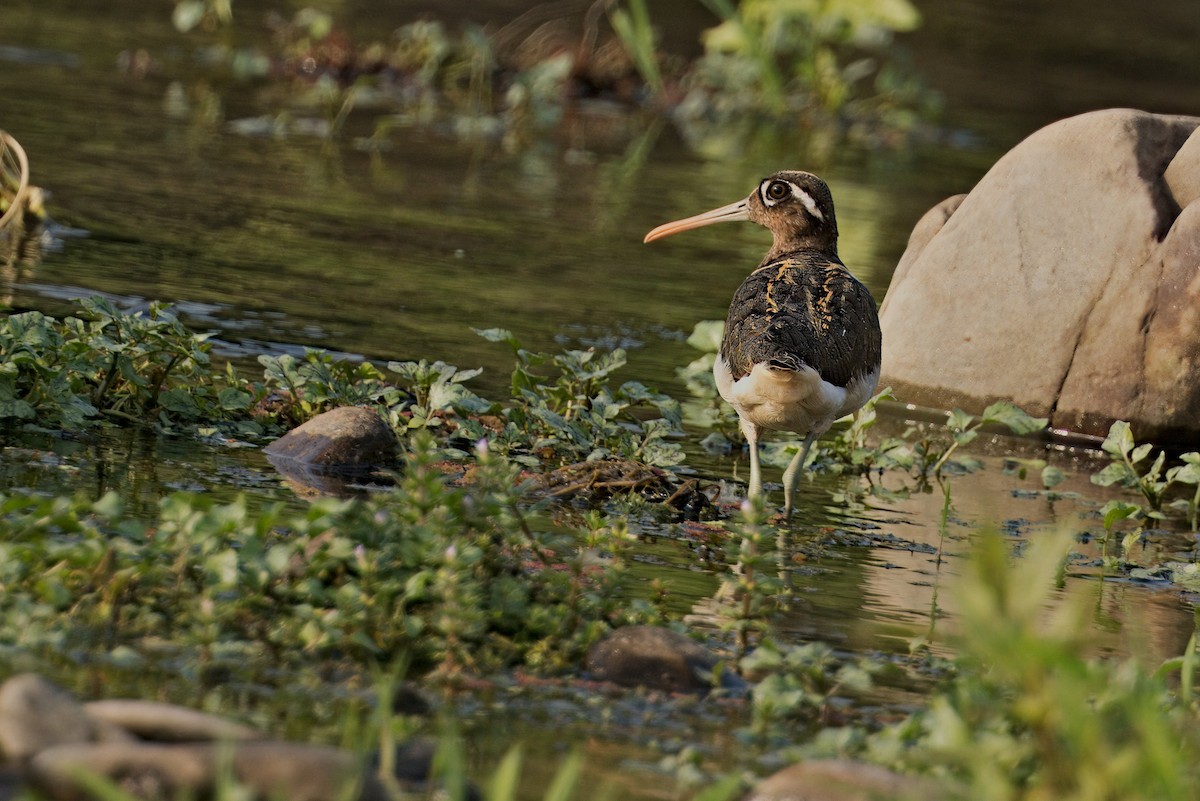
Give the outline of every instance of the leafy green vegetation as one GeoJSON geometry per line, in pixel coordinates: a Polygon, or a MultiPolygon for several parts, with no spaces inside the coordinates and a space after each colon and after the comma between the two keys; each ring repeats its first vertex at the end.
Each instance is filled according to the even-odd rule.
{"type": "Polygon", "coordinates": [[[1195,640],[1190,641],[1185,656],[1156,671],[1136,658],[1108,659],[1087,656],[1087,619],[1091,613],[1086,596],[1063,597],[1058,589],[1072,537],[1066,532],[1035,540],[1020,560],[1012,561],[1002,540],[994,535],[979,538],[957,592],[961,605],[960,669],[957,676],[915,716],[868,739],[865,751],[873,760],[905,769],[935,772],[960,782],[963,797],[990,799],[1182,799],[1195,797],[1200,780],[1195,767],[1200,753],[1193,682],[1195,640]],[[1166,677],[1179,671],[1179,689],[1173,692],[1166,677]]]}
{"type": "MultiPolygon", "coordinates": [[[[185,330],[164,306],[128,315],[99,300],[88,300],[78,318],[57,321],[32,313],[8,317],[3,332],[10,418],[43,426],[147,421],[165,430],[222,425],[268,430],[346,402],[374,405],[405,437],[405,455],[395,490],[358,501],[320,500],[301,513],[169,494],[151,519],[132,518],[113,494],[96,501],[17,494],[0,497],[0,650],[61,665],[103,660],[124,671],[183,665],[186,673],[271,686],[336,665],[352,672],[403,658],[419,674],[451,686],[518,666],[546,675],[577,670],[589,646],[616,625],[669,621],[662,586],[634,582],[630,518],[598,510],[564,516],[554,499],[538,500],[523,470],[613,456],[670,467],[684,458],[678,442],[685,420],[718,436],[728,422],[707,376],[720,327],[701,324],[690,341],[708,352],[682,372],[694,396],[685,406],[636,382],[613,383],[627,357],[622,351],[529,352],[507,330],[480,331],[481,337],[511,349],[515,362],[506,403],[487,400],[467,388],[478,372],[438,362],[349,363],[321,352],[261,359],[263,379],[253,382],[212,367],[207,342],[185,330]],[[460,480],[444,472],[448,455],[471,464],[460,480]]],[[[1180,672],[1180,692],[1140,663],[1085,657],[1083,606],[1057,597],[1069,543],[1065,538],[1040,537],[1014,565],[1000,542],[983,537],[962,588],[962,656],[951,671],[919,647],[906,659],[843,654],[825,644],[786,642],[775,628],[795,598],[786,530],[770,525],[763,509],[750,504],[716,525],[725,555],[714,611],[733,665],[754,681],[742,736],[762,754],[833,753],[856,755],[906,771],[931,772],[982,798],[1186,798],[1197,783],[1193,647],[1166,670],[1180,672]],[[931,701],[905,722],[875,731],[844,724],[846,698],[869,698],[877,676],[898,671],[935,687],[931,701]]],[[[912,427],[900,437],[875,437],[883,393],[822,445],[815,468],[851,477],[889,471],[923,482],[979,467],[961,454],[986,426],[1028,434],[1045,424],[1004,403],[975,416],[953,411],[944,428],[912,427]]],[[[1195,497],[1174,498],[1177,489],[1196,485],[1194,453],[1173,467],[1118,422],[1104,445],[1111,463],[1096,475],[1097,484],[1128,487],[1146,506],[1116,498],[1099,511],[1107,537],[1123,519],[1162,519],[1181,510],[1194,526],[1195,497]]],[[[494,774],[497,793],[512,795],[519,757],[509,754],[494,774]]],[[[1125,535],[1115,567],[1132,573],[1140,527],[1125,535]]],[[[1159,565],[1188,587],[1188,564],[1159,565]]],[[[952,501],[946,483],[941,530],[944,539],[952,501]]],[[[739,783],[729,777],[710,786],[728,795],[739,783]]],[[[575,782],[570,761],[562,769],[563,789],[575,782]]]]}
{"type": "Polygon", "coordinates": [[[0,418],[76,428],[96,418],[135,422],[158,418],[166,422],[221,419],[231,412],[246,412],[252,397],[237,386],[213,387],[206,335],[191,334],[163,304],[151,304],[145,313],[124,314],[100,297],[82,301],[84,317],[70,317],[60,321],[36,312],[8,315],[0,321],[0,418]]]}
{"type": "MultiPolygon", "coordinates": [[[[1175,499],[1169,506],[1184,510],[1193,532],[1198,531],[1198,507],[1200,503],[1200,453],[1190,452],[1179,456],[1181,463],[1164,470],[1166,463],[1166,452],[1160,450],[1152,462],[1146,462],[1154,448],[1149,443],[1136,445],[1128,422],[1115,421],[1101,447],[1111,460],[1110,464],[1092,478],[1093,483],[1104,487],[1117,485],[1135,490],[1144,499],[1146,506],[1130,506],[1123,516],[1137,515],[1144,518],[1159,519],[1164,517],[1163,506],[1173,485],[1186,485],[1196,487],[1188,499],[1175,499]]],[[[1106,515],[1106,526],[1111,527],[1109,522],[1106,515]]]]}
{"type": "Polygon", "coordinates": [[[660,617],[651,606],[623,598],[624,559],[630,538],[620,525],[593,519],[591,528],[564,536],[519,505],[523,492],[515,466],[480,446],[471,484],[455,488],[436,467],[437,449],[428,433],[416,434],[397,489],[367,502],[320,501],[303,514],[285,514],[279,506],[252,514],[242,501],[224,505],[181,493],[164,497],[157,518],[144,524],[128,520],[114,495],[91,504],[85,500],[14,495],[0,499],[0,563],[2,635],[6,645],[72,658],[73,654],[120,649],[144,660],[165,657],[152,646],[170,642],[171,658],[235,670],[278,670],[301,661],[337,657],[369,662],[405,652],[418,664],[446,677],[525,663],[551,672],[576,663],[586,647],[611,626],[660,617]],[[600,570],[588,556],[596,548],[609,555],[600,570]]]}

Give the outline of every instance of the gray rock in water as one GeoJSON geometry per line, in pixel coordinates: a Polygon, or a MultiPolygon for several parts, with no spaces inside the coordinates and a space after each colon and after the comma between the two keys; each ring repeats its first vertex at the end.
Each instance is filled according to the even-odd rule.
{"type": "Polygon", "coordinates": [[[846,760],[812,760],[787,767],[759,782],[744,801],[936,801],[961,797],[933,782],[921,778],[905,776],[878,766],[846,760]]]}
{"type": "Polygon", "coordinates": [[[364,407],[345,406],[336,408],[321,414],[294,429],[265,447],[264,452],[274,461],[285,460],[318,470],[358,472],[392,464],[396,460],[398,442],[394,432],[375,411],[364,407]]]}
{"type": "Polygon", "coordinates": [[[221,717],[170,704],[150,701],[114,699],[84,703],[83,708],[92,719],[119,727],[143,739],[164,742],[183,742],[261,739],[262,733],[252,728],[221,717]]]}
{"type": "Polygon", "coordinates": [[[37,788],[55,801],[81,801],[92,797],[77,780],[80,770],[104,777],[135,797],[149,799],[208,796],[218,783],[222,766],[227,764],[232,777],[250,790],[254,798],[285,798],[291,801],[336,801],[349,797],[373,801],[387,797],[378,780],[366,773],[355,755],[335,748],[276,742],[244,742],[223,746],[212,744],[71,744],[52,747],[38,753],[30,763],[30,778],[37,788]],[[357,795],[346,795],[349,786],[357,786],[357,795]],[[221,748],[231,749],[224,757],[221,748]]]}
{"type": "Polygon", "coordinates": [[[1124,109],[1095,112],[1064,120],[1039,130],[1002,157],[966,197],[947,200],[921,219],[895,272],[880,314],[884,345],[881,384],[891,383],[901,400],[929,406],[977,411],[996,399],[1009,399],[1036,416],[1050,416],[1051,426],[1102,436],[1114,419],[1131,420],[1137,438],[1200,441],[1200,333],[1200,207],[1200,144],[1196,132],[1200,118],[1156,115],[1124,109]]]}
{"type": "Polygon", "coordinates": [[[695,641],[680,633],[661,627],[641,625],[619,628],[591,648],[588,654],[586,669],[592,678],[628,687],[643,687],[674,692],[701,692],[711,689],[713,672],[718,660],[716,656],[695,641]]]}

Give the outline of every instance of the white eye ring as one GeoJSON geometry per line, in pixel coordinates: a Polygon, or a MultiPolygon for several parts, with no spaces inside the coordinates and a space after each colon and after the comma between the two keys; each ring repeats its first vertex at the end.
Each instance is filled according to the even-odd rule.
{"type": "Polygon", "coordinates": [[[800,201],[811,215],[817,219],[823,221],[824,217],[813,197],[807,192],[791,182],[778,179],[765,182],[760,189],[760,196],[765,206],[772,207],[782,202],[783,198],[777,199],[769,197],[768,190],[779,184],[784,184],[790,187],[792,198],[800,201]]]}
{"type": "Polygon", "coordinates": [[[782,185],[789,187],[793,197],[797,196],[798,188],[790,182],[776,179],[765,182],[760,189],[760,195],[764,204],[769,207],[773,206],[785,199],[785,197],[772,198],[769,194],[770,190],[782,185]]]}

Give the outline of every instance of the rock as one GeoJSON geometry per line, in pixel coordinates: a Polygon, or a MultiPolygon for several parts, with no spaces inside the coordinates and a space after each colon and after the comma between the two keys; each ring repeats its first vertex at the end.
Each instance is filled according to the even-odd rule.
{"type": "Polygon", "coordinates": [[[1196,214],[1190,207],[1181,214],[1177,199],[1194,198],[1200,177],[1199,118],[1155,115],[1131,110],[1107,110],[1069,118],[1036,132],[999,160],[965,199],[951,198],[921,218],[895,273],[881,312],[884,346],[881,384],[891,384],[902,401],[943,408],[958,406],[975,413],[996,399],[1009,399],[1034,415],[1051,417],[1051,426],[1102,436],[1114,419],[1130,420],[1139,439],[1181,438],[1200,442],[1200,398],[1187,374],[1200,360],[1200,322],[1191,310],[1200,307],[1196,214]]]}
{"type": "Polygon", "coordinates": [[[10,678],[0,685],[0,750],[7,759],[18,763],[26,761],[44,749],[61,744],[90,742],[111,733],[88,716],[82,705],[68,692],[36,674],[21,674],[10,678]]]}
{"type": "Polygon", "coordinates": [[[91,719],[117,726],[144,739],[162,742],[182,742],[259,739],[263,735],[254,729],[221,717],[170,704],[150,701],[113,699],[86,703],[82,706],[91,719]]]}
{"type": "Polygon", "coordinates": [[[878,766],[844,760],[813,760],[790,766],[759,782],[744,801],[933,801],[957,797],[935,783],[921,778],[905,776],[878,766]]]}
{"type": "Polygon", "coordinates": [[[395,434],[377,413],[364,407],[336,407],[299,426],[264,448],[264,452],[282,473],[286,466],[310,471],[327,472],[366,473],[373,469],[390,465],[396,460],[398,442],[395,434]]]}
{"type": "Polygon", "coordinates": [[[137,798],[167,798],[208,793],[214,785],[216,751],[212,745],[179,745],[169,746],[139,743],[123,744],[99,744],[76,743],[54,746],[41,751],[30,762],[29,778],[36,788],[55,801],[81,801],[92,798],[76,778],[80,771],[96,774],[113,782],[122,790],[137,798]]]}
{"type": "Polygon", "coordinates": [[[640,686],[672,692],[701,692],[711,689],[713,670],[718,661],[717,657],[695,641],[680,633],[660,627],[640,625],[619,628],[591,648],[587,656],[587,670],[592,678],[628,687],[640,686]]]}
{"type": "Polygon", "coordinates": [[[262,798],[285,798],[291,801],[337,801],[346,797],[346,788],[352,783],[358,787],[357,798],[372,801],[388,797],[378,780],[363,770],[362,760],[351,752],[324,746],[301,745],[282,742],[255,742],[238,745],[234,752],[233,766],[235,777],[262,798]]]}
{"type": "Polygon", "coordinates": [[[1200,128],[1197,128],[1179,150],[1171,161],[1164,173],[1164,179],[1178,205],[1182,208],[1188,206],[1200,198],[1200,128]]]}
{"type": "Polygon", "coordinates": [[[206,796],[217,786],[223,759],[221,748],[232,747],[229,763],[233,778],[250,790],[254,798],[286,798],[292,801],[335,801],[347,797],[346,788],[354,783],[360,788],[356,797],[370,801],[387,798],[380,783],[362,770],[359,759],[349,752],[334,748],[277,742],[244,742],[229,746],[210,744],[161,744],[131,743],[59,745],[42,751],[30,762],[30,778],[37,788],[56,801],[80,801],[94,797],[83,789],[76,778],[81,770],[105,777],[135,797],[149,799],[206,796]]]}

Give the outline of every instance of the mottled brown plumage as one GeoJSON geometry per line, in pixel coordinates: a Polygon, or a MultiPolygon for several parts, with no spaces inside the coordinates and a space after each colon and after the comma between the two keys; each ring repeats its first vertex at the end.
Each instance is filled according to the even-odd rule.
{"type": "Polygon", "coordinates": [[[805,435],[804,445],[784,473],[785,511],[790,515],[796,477],[814,440],[837,419],[861,407],[874,391],[880,366],[881,336],[875,302],[864,286],[851,275],[836,253],[838,232],[831,192],[822,180],[809,172],[783,171],[768,177],[745,200],[656,228],[647,235],[646,242],[684,230],[721,221],[750,220],[770,229],[774,241],[762,263],[739,287],[729,308],[723,341],[713,370],[721,396],[735,408],[750,446],[751,464],[750,495],[762,492],[757,443],[763,429],[796,431],[805,435]]]}
{"type": "Polygon", "coordinates": [[[841,388],[878,366],[881,342],[873,298],[836,257],[813,251],[799,251],[782,257],[759,268],[738,287],[729,309],[721,351],[735,381],[750,373],[755,363],[768,362],[778,367],[796,370],[805,364],[818,372],[823,380],[841,388]]]}

